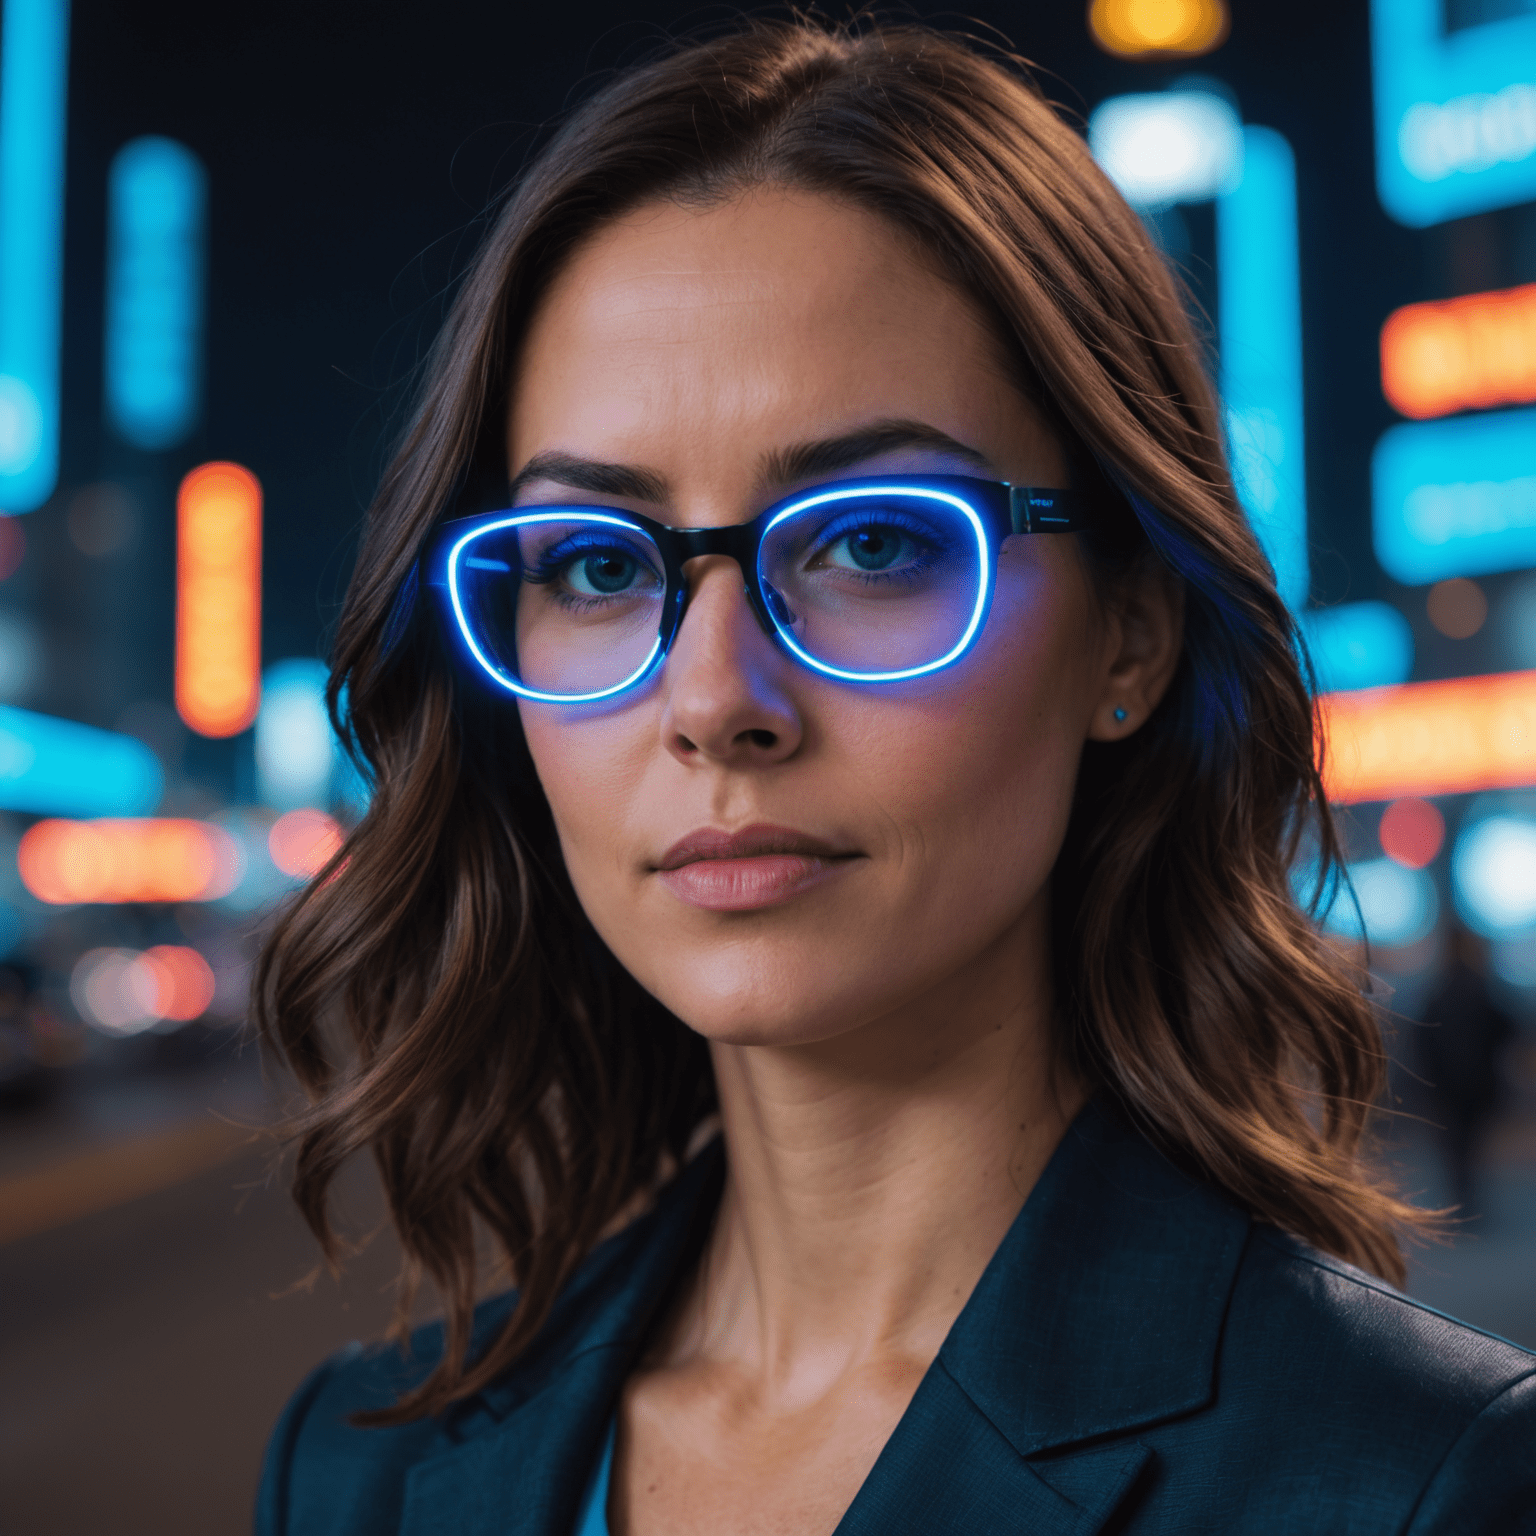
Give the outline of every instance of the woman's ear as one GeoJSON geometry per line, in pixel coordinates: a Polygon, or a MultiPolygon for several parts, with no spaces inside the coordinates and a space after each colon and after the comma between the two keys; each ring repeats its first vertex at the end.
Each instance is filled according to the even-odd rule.
{"type": "Polygon", "coordinates": [[[1105,670],[1102,690],[1090,721],[1088,738],[1099,741],[1116,741],[1129,736],[1149,718],[1170,685],[1183,648],[1184,585],[1157,557],[1149,555],[1116,583],[1105,604],[1105,670]]]}

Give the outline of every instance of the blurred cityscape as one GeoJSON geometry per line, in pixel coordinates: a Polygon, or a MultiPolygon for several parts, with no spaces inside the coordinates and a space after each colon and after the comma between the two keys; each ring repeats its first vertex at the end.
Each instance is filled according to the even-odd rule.
{"type": "MultiPolygon", "coordinates": [[[[334,854],[369,790],[335,740],[325,706],[326,652],[362,516],[422,354],[495,199],[568,103],[660,42],[731,18],[682,3],[549,8],[329,0],[218,10],[165,0],[2,0],[0,31],[0,1527],[10,1533],[242,1531],[266,1429],[306,1369],[339,1343],[378,1334],[390,1307],[391,1240],[379,1230],[344,1282],[321,1275],[259,1130],[279,1114],[286,1088],[263,1070],[245,1025],[250,965],[271,912],[334,854]]],[[[1414,1253],[1409,1289],[1433,1305],[1536,1348],[1536,0],[1096,0],[974,5],[965,30],[1000,37],[1025,56],[1184,276],[1223,389],[1240,489],[1310,646],[1328,747],[1326,782],[1347,828],[1352,887],[1323,893],[1318,918],[1341,946],[1368,948],[1393,1054],[1391,1163],[1413,1198],[1461,1210],[1455,1241],[1414,1253]]],[[[360,1170],[345,1193],[352,1231],[380,1228],[377,1193],[360,1170]]]]}

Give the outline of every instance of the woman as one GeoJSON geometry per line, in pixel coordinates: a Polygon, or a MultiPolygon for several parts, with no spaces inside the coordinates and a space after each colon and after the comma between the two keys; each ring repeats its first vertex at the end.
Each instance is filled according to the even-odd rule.
{"type": "Polygon", "coordinates": [[[446,1320],[399,1349],[340,1355],[301,1388],[274,1434],[259,1503],[262,1532],[687,1532],[1500,1531],[1536,1528],[1536,1359],[1400,1298],[1396,1230],[1417,1218],[1365,1173],[1361,1137],[1381,1080],[1381,1043],[1357,984],[1293,904],[1287,872],[1304,836],[1326,867],[1335,857],[1291,624],[1234,495],[1200,354],[1175,283],[1079,139],[1012,67],[916,27],[855,32],[801,23],[750,27],[626,75],[577,113],[521,182],[468,276],[428,369],[422,404],[374,508],[341,629],[335,680],[376,785],[369,816],[273,936],[258,986],[264,1023],[310,1092],[295,1192],[327,1247],[326,1187],[348,1155],[374,1152],[408,1259],[402,1316],[424,1274],[442,1294],[446,1320]],[[519,1288],[475,1307],[479,1237],[519,1288]]]}

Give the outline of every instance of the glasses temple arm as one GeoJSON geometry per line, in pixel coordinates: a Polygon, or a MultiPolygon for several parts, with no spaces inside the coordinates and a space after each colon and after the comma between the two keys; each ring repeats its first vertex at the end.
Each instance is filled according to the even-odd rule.
{"type": "Polygon", "coordinates": [[[1009,485],[1008,489],[1011,529],[1014,534],[1082,531],[1090,525],[1081,496],[1070,490],[1009,485]]]}

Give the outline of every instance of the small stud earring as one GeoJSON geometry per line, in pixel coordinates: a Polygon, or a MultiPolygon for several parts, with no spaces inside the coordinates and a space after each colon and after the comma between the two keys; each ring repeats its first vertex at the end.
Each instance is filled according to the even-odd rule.
{"type": "Polygon", "coordinates": [[[1114,718],[1117,723],[1123,723],[1127,717],[1127,710],[1123,707],[1117,707],[1113,712],[1114,718]]]}

